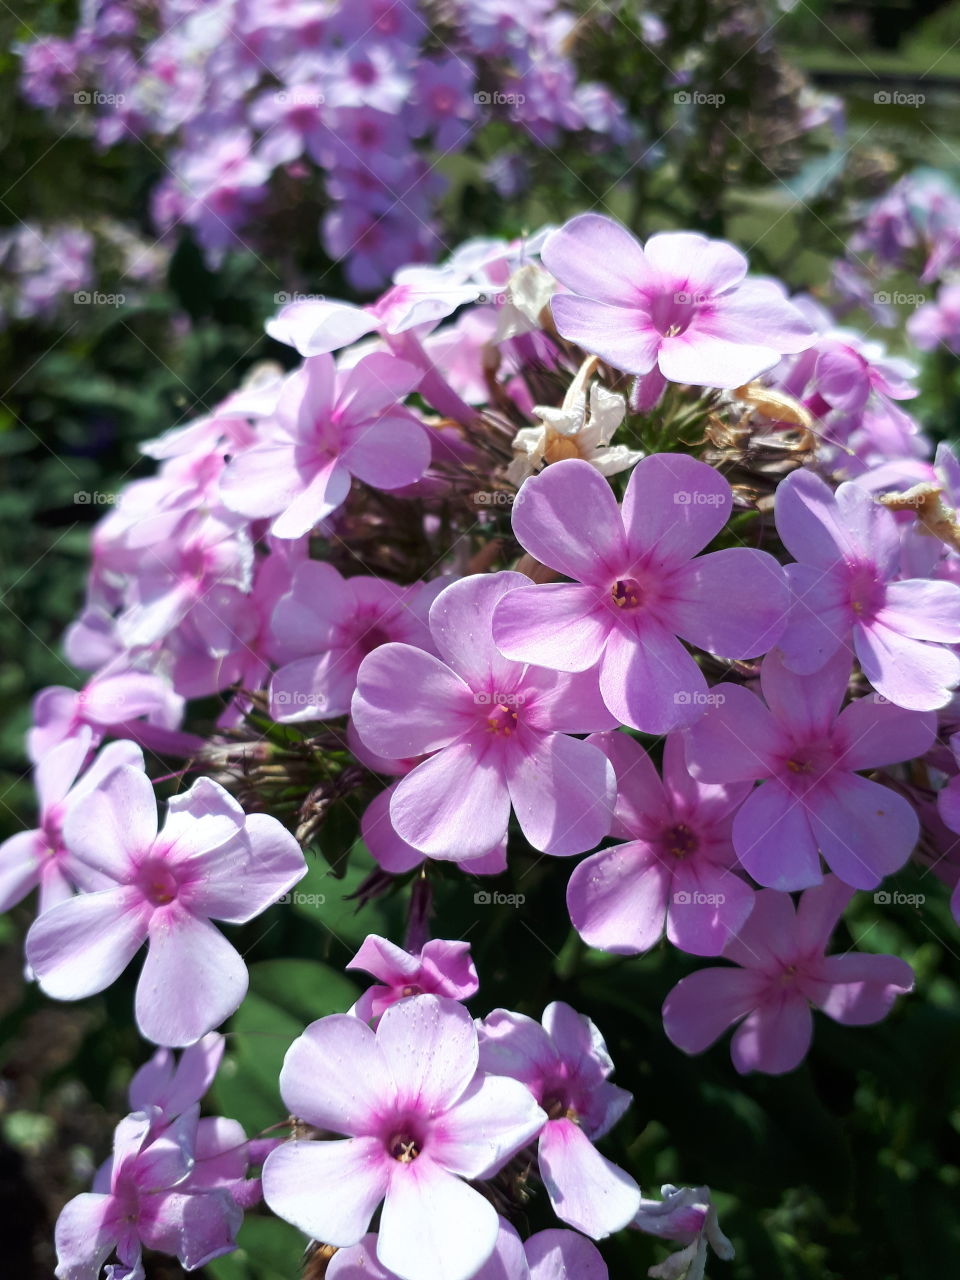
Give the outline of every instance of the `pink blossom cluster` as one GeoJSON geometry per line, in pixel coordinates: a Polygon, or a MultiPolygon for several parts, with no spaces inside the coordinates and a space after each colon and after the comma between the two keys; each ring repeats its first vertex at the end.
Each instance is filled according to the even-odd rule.
{"type": "Polygon", "coordinates": [[[437,212],[448,182],[441,170],[446,157],[467,151],[479,170],[485,149],[476,140],[496,121],[522,134],[489,168],[490,179],[511,191],[524,182],[522,145],[555,148],[568,137],[598,153],[638,135],[619,97],[603,83],[582,78],[573,55],[579,19],[574,6],[555,0],[529,0],[520,6],[499,0],[462,0],[440,7],[422,0],[297,0],[225,0],[198,6],[190,0],[162,0],[141,17],[138,8],[109,0],[85,6],[70,38],[38,36],[21,47],[23,92],[30,104],[85,120],[101,148],[137,140],[165,154],[164,175],[152,193],[153,215],[158,231],[189,225],[211,260],[244,243],[263,246],[269,226],[282,240],[293,200],[314,220],[328,256],[344,260],[349,284],[364,291],[379,288],[398,265],[437,258],[444,244],[437,212]]]}
{"type": "MultiPolygon", "coordinates": [[[[664,993],[663,1031],[681,1051],[700,1054],[732,1025],[735,1069],[783,1074],[803,1061],[820,1013],[850,1027],[881,1021],[915,980],[907,961],[859,945],[846,908],[916,860],[960,895],[960,751],[955,694],[960,678],[960,464],[945,445],[935,453],[898,404],[915,393],[911,369],[750,270],[737,248],[690,232],[659,232],[642,243],[613,220],[589,213],[520,242],[468,242],[438,267],[410,267],[370,306],[316,299],[288,304],[268,326],[302,358],[288,373],[261,368],[208,416],[177,426],[146,447],[157,472],[132,483],[95,531],[87,603],[66,639],[70,661],[91,673],[83,691],[44,690],[29,741],[39,795],[39,825],[0,846],[2,907],[42,888],[26,959],[43,991],[73,1000],[107,989],[146,942],[135,1012],[142,1035],[161,1046],[194,1046],[235,1011],[246,993],[246,965],[220,928],[254,919],[298,883],[317,806],[353,813],[379,870],[367,890],[412,882],[408,946],[371,936],[351,963],[377,980],[351,1011],[315,1021],[290,1048],[279,1084],[284,1103],[306,1128],[267,1155],[262,1182],[267,1206],[337,1252],[330,1273],[422,1280],[605,1274],[592,1240],[630,1226],[677,1240],[685,1259],[651,1275],[701,1274],[706,1243],[728,1251],[704,1189],[667,1189],[655,1203],[597,1147],[628,1106],[603,1039],[589,1019],[557,1000],[541,1016],[497,1008],[475,1023],[464,1007],[479,981],[463,941],[431,938],[430,885],[443,874],[513,875],[522,851],[567,860],[567,909],[585,944],[616,955],[641,955],[660,942],[708,961],[664,993]],[[539,1183],[565,1231],[521,1240],[473,1183],[510,1182],[519,1162],[539,1183]],[[161,827],[153,788],[169,783],[169,756],[202,775],[170,797],[161,827]],[[298,840],[279,820],[299,787],[298,840]]],[[[139,1190],[179,1196],[180,1164],[155,1183],[147,1130],[136,1129],[114,1160],[139,1190]]],[[[62,1263],[64,1280],[96,1275],[62,1263]]]]}

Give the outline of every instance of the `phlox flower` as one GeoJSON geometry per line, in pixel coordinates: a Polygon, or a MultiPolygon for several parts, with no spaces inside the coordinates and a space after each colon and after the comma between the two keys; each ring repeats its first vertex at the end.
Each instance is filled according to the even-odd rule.
{"type": "Polygon", "coordinates": [[[726,1261],[733,1260],[734,1247],[720,1229],[716,1208],[711,1202],[709,1187],[678,1188],[666,1183],[661,1189],[662,1201],[643,1200],[638,1213],[630,1226],[659,1238],[681,1242],[684,1247],[647,1272],[651,1280],[703,1280],[709,1246],[717,1256],[726,1261]]]}
{"type": "Polygon", "coordinates": [[[494,614],[493,635],[499,650],[509,658],[565,671],[583,671],[599,662],[599,685],[604,704],[619,722],[649,733],[664,733],[698,718],[707,700],[707,681],[678,638],[728,659],[763,654],[777,641],[787,616],[788,596],[782,569],[769,554],[748,548],[729,548],[697,556],[726,523],[732,502],[729,484],[713,467],[681,454],[656,454],[640,460],[632,471],[621,507],[605,479],[583,459],[560,460],[524,482],[512,509],[513,532],[525,550],[542,563],[574,579],[574,583],[528,584],[506,596],[494,614]]]}
{"type": "Polygon", "coordinates": [[[859,774],[860,770],[878,768],[924,754],[933,743],[936,725],[934,714],[907,711],[874,696],[857,699],[840,711],[850,672],[849,656],[841,650],[813,677],[802,677],[790,671],[775,651],[761,665],[760,682],[765,701],[740,685],[720,684],[714,690],[718,700],[687,733],[686,757],[691,774],[703,782],[733,784],[760,779],[763,783],[749,794],[735,814],[732,831],[733,844],[744,868],[762,885],[789,892],[821,882],[821,852],[831,870],[853,888],[872,888],[906,862],[920,834],[914,806],[892,789],[859,774]]]}
{"type": "Polygon", "coordinates": [[[629,468],[643,456],[641,452],[609,443],[626,414],[626,402],[622,396],[590,380],[597,361],[588,358],[569,386],[560,407],[534,406],[533,413],[540,425],[520,429],[513,441],[514,457],[507,470],[508,480],[517,485],[545,465],[566,458],[583,458],[602,475],[611,476],[629,468]]]}
{"type": "Polygon", "coordinates": [[[433,939],[426,942],[418,954],[412,954],[386,939],[370,934],[345,968],[365,971],[380,981],[364,993],[350,1012],[366,1021],[378,1018],[394,1003],[420,994],[431,994],[463,1001],[474,995],[480,986],[468,942],[433,939]]]}
{"type": "Polygon", "coordinates": [[[75,877],[83,892],[44,913],[28,932],[26,956],[46,994],[62,1000],[82,999],[110,986],[145,942],[149,944],[136,992],[136,1020],[142,1035],[158,1044],[179,1046],[192,1043],[237,1009],[247,990],[247,969],[237,951],[209,921],[243,923],[255,917],[301,879],[307,868],[299,845],[277,820],[264,814],[246,815],[234,799],[215,782],[202,777],[186,792],[169,800],[167,820],[159,834],[153,786],[143,772],[128,765],[113,770],[100,786],[72,806],[64,826],[64,840],[73,857],[75,877]]]}
{"type": "Polygon", "coordinates": [[[432,600],[447,583],[442,579],[405,588],[367,575],[344,579],[332,565],[308,559],[297,567],[287,593],[277,602],[272,619],[273,649],[282,662],[270,681],[270,702],[272,718],[284,723],[332,718],[348,713],[356,685],[357,673],[364,658],[379,646],[391,641],[427,648],[431,645],[426,615],[432,600]]]}
{"type": "Polygon", "coordinates": [[[817,672],[840,647],[852,646],[864,674],[878,692],[897,705],[916,710],[934,710],[945,705],[960,679],[960,660],[948,646],[960,642],[960,585],[926,579],[898,581],[901,541],[895,517],[858,484],[845,481],[834,493],[820,477],[802,468],[785,477],[776,491],[777,533],[797,563],[786,567],[793,599],[788,625],[779,642],[789,667],[801,673],[817,672]]]}
{"type": "Polygon", "coordinates": [[[493,1253],[499,1231],[497,1215],[489,1201],[463,1181],[491,1177],[538,1133],[546,1117],[520,1083],[478,1071],[477,1031],[463,1006],[452,1000],[422,994],[387,1008],[375,1032],[358,1018],[336,1014],[312,1023],[287,1052],[280,1080],[281,1095],[292,1113],[318,1128],[348,1135],[340,1140],[291,1140],[268,1155],[263,1168],[263,1194],[270,1209],[314,1238],[346,1249],[362,1241],[375,1209],[383,1202],[376,1252],[380,1266],[406,1280],[469,1280],[493,1253]]]}
{"type": "Polygon", "coordinates": [[[629,231],[605,216],[589,213],[573,218],[549,237],[541,251],[544,265],[570,293],[557,293],[552,300],[553,317],[562,336],[627,373],[646,375],[656,370],[667,381],[723,388],[738,388],[778,362],[782,354],[802,351],[814,337],[802,314],[787,301],[779,285],[768,279],[745,279],[749,262],[734,246],[689,232],[666,232],[652,236],[643,247],[629,231]]]}
{"type": "Polygon", "coordinates": [[[422,371],[386,353],[374,352],[339,373],[331,356],[321,355],[308,360],[288,378],[273,418],[268,421],[264,440],[232,459],[221,480],[222,501],[228,508],[250,518],[272,518],[271,533],[280,538],[299,538],[336,510],[347,497],[352,476],[376,488],[397,489],[420,478],[430,462],[430,444],[426,432],[402,401],[420,381],[422,371]]]}
{"type": "MultiPolygon", "coordinates": [[[[542,1230],[522,1243],[514,1228],[501,1217],[495,1250],[489,1259],[470,1280],[608,1280],[608,1271],[600,1253],[590,1241],[572,1231],[557,1229],[542,1230]]],[[[398,1280],[396,1273],[385,1270],[377,1259],[377,1236],[371,1232],[356,1246],[336,1252],[327,1269],[326,1280],[398,1280]]]]}
{"type": "Polygon", "coordinates": [[[177,1257],[189,1271],[233,1250],[243,1212],[225,1189],[185,1192],[184,1187],[193,1166],[198,1109],[194,1107],[156,1135],[151,1117],[141,1111],[130,1114],[116,1128],[112,1158],[103,1177],[103,1189],[75,1196],[63,1209],[56,1224],[57,1280],[98,1280],[103,1264],[114,1251],[119,1262],[109,1269],[112,1280],[143,1280],[142,1245],[177,1257]]]}
{"type": "Polygon", "coordinates": [[[614,771],[599,749],[568,734],[612,727],[612,718],[600,702],[593,675],[572,677],[510,661],[497,652],[491,633],[491,619],[498,602],[529,580],[518,573],[471,576],[449,585],[434,601],[429,614],[431,636],[439,657],[405,644],[385,644],[368,656],[360,666],[351,714],[360,739],[368,749],[394,760],[430,754],[399,781],[390,802],[390,818],[399,837],[428,856],[460,862],[490,853],[506,836],[511,806],[530,844],[544,852],[567,855],[593,848],[608,832],[614,796],[614,771]]]}
{"type": "Polygon", "coordinates": [[[96,747],[107,733],[132,740],[161,752],[188,755],[203,747],[203,740],[194,735],[178,731],[183,717],[184,699],[175,692],[169,679],[158,673],[131,669],[118,660],[110,662],[94,675],[80,691],[63,686],[51,686],[42,690],[33,701],[33,725],[27,734],[27,752],[35,764],[59,744],[89,729],[92,747],[96,747]]]}
{"type": "Polygon", "coordinates": [[[71,896],[75,887],[71,853],[63,838],[64,821],[72,806],[84,795],[95,789],[114,768],[124,764],[143,769],[143,756],[139,747],[126,740],[108,744],[89,765],[92,734],[85,726],[74,736],[53,747],[42,756],[33,773],[39,809],[39,827],[14,834],[0,845],[0,912],[7,911],[34,888],[39,887],[38,914],[71,896]]]}
{"type": "Polygon", "coordinates": [[[664,748],[662,782],[648,755],[636,740],[618,731],[591,738],[607,755],[617,772],[618,792],[612,835],[628,842],[589,856],[575,868],[567,887],[567,905],[575,928],[589,945],[605,951],[630,954],[651,948],[665,932],[672,944],[699,956],[719,954],[728,938],[741,928],[752,906],[754,891],[736,872],[737,860],[730,835],[735,811],[751,789],[749,781],[727,786],[705,783],[692,778],[685,763],[682,734],[668,735],[664,748]]]}
{"type": "MultiPolygon", "coordinates": [[[[361,834],[367,848],[380,867],[391,874],[401,875],[421,865],[425,860],[425,854],[403,839],[396,831],[390,815],[390,806],[398,784],[395,782],[375,796],[366,809],[361,819],[361,834]]],[[[506,847],[507,839],[505,831],[499,841],[488,851],[477,856],[454,860],[463,871],[471,875],[500,875],[507,869],[506,847]]],[[[406,773],[421,761],[415,760],[401,772],[406,773]]]]}
{"type": "Polygon", "coordinates": [[[832,933],[854,891],[831,875],[823,883],[805,891],[795,909],[790,895],[769,889],[758,892],[754,909],[739,936],[728,944],[723,955],[738,967],[702,969],[681,980],[668,995],[663,1006],[664,1028],[671,1041],[688,1054],[703,1052],[734,1022],[740,1022],[730,1046],[734,1065],[740,1074],[755,1070],[778,1075],[797,1068],[809,1049],[813,1026],[811,1005],[846,1025],[866,1025],[884,1019],[897,996],[913,989],[913,974],[909,965],[898,957],[849,951],[838,955],[825,955],[832,933]]]}
{"type": "Polygon", "coordinates": [[[480,1022],[480,1065],[483,1070],[511,1077],[524,1083],[547,1116],[538,1144],[539,1168],[553,1208],[559,1218],[594,1238],[601,1238],[627,1225],[640,1207],[640,1191],[633,1179],[598,1153],[593,1143],[607,1133],[628,1108],[632,1095],[607,1080],[614,1068],[602,1036],[591,1021],[560,1001],[546,1008],[541,1025],[526,1016],[499,1009],[480,1022]]]}

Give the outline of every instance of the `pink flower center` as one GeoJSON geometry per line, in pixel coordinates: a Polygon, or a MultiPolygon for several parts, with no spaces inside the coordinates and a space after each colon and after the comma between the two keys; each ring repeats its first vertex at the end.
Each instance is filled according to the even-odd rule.
{"type": "Polygon", "coordinates": [[[499,737],[508,738],[516,732],[518,725],[518,712],[515,706],[505,702],[500,702],[491,707],[490,714],[486,716],[486,726],[489,733],[499,737]]]}
{"type": "Polygon", "coordinates": [[[661,843],[666,853],[678,859],[682,859],[696,852],[699,847],[699,837],[690,827],[683,823],[679,823],[664,829],[661,836],[661,843]]]}
{"type": "Polygon", "coordinates": [[[848,602],[856,620],[862,623],[870,623],[885,603],[886,592],[885,585],[878,574],[875,565],[869,562],[846,562],[848,602]]]}
{"type": "Polygon", "coordinates": [[[167,905],[177,898],[180,885],[176,876],[168,864],[158,859],[150,859],[140,866],[137,884],[143,895],[151,904],[158,907],[167,905]]]}
{"type": "Polygon", "coordinates": [[[423,1151],[426,1138],[423,1126],[415,1115],[393,1116],[384,1140],[386,1149],[391,1158],[401,1163],[412,1163],[423,1151]]]}
{"type": "Polygon", "coordinates": [[[814,740],[806,742],[797,742],[781,760],[781,779],[795,791],[805,791],[808,787],[821,780],[835,767],[838,755],[836,748],[829,740],[814,740]]]}
{"type": "Polygon", "coordinates": [[[562,1093],[550,1093],[542,1099],[541,1106],[550,1121],[569,1119],[578,1123],[578,1114],[576,1110],[562,1093]]]}
{"type": "Polygon", "coordinates": [[[626,578],[615,581],[611,589],[611,596],[612,602],[618,609],[631,610],[636,609],[643,603],[644,595],[643,590],[639,582],[633,578],[626,578]]]}
{"type": "Polygon", "coordinates": [[[648,301],[649,316],[653,327],[664,337],[672,337],[684,333],[695,316],[700,298],[692,290],[659,294],[648,301]]]}

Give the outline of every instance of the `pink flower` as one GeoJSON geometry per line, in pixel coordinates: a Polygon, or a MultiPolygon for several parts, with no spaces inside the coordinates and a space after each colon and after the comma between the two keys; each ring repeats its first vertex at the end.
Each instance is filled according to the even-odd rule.
{"type": "Polygon", "coordinates": [[[787,615],[788,597],[782,568],[766,553],[742,547],[696,556],[725,526],[732,502],[729,483],[711,467],[685,455],[659,454],[642,459],[632,471],[620,509],[608,483],[583,459],[560,460],[524,482],[513,508],[513,530],[521,545],[539,561],[575,580],[573,584],[528,585],[507,595],[494,614],[494,638],[500,651],[511,659],[566,671],[583,671],[599,662],[599,684],[604,703],[621,724],[659,735],[697,719],[706,703],[707,683],[698,666],[677,637],[728,659],[761,655],[777,641],[787,615]]]}
{"type": "Polygon", "coordinates": [[[564,856],[592,848],[608,833],[614,796],[614,774],[609,763],[598,749],[567,734],[611,727],[612,719],[600,703],[593,676],[570,677],[504,659],[492,643],[491,620],[496,604],[529,580],[518,573],[472,576],[451,584],[435,599],[429,614],[431,635],[440,657],[403,644],[386,644],[367,657],[360,668],[351,714],[365,747],[392,760],[431,755],[399,781],[390,803],[390,819],[401,839],[430,856],[459,862],[488,854],[505,838],[512,806],[527,839],[539,850],[564,856]]]}
{"type": "Polygon", "coordinates": [[[805,674],[818,671],[829,657],[850,641],[866,677],[881,695],[902,707],[926,711],[944,707],[960,678],[960,660],[948,646],[960,642],[960,586],[950,582],[915,579],[896,581],[900,563],[900,536],[894,516],[859,485],[846,481],[834,492],[813,472],[798,469],[781,482],[776,493],[776,521],[781,540],[798,562],[786,568],[795,603],[780,644],[790,668],[805,674]]]}
{"type": "Polygon", "coordinates": [[[728,1261],[735,1257],[733,1246],[720,1229],[716,1207],[711,1203],[709,1187],[679,1188],[666,1184],[661,1187],[662,1201],[642,1200],[640,1210],[630,1226],[657,1237],[680,1242],[684,1247],[647,1272],[651,1280],[703,1280],[709,1245],[720,1259],[728,1261]]]}
{"type": "Polygon", "coordinates": [[[602,215],[584,214],[570,220],[547,239],[541,255],[545,266],[570,293],[557,293],[552,300],[553,317],[562,336],[626,372],[644,375],[656,369],[668,381],[724,388],[740,387],[777,363],[782,354],[805,350],[814,336],[800,312],[787,301],[780,286],[770,279],[745,280],[749,262],[734,246],[689,232],[670,232],[653,235],[643,247],[624,227],[602,215]]]}
{"type": "MultiPolygon", "coordinates": [[[[496,1246],[489,1260],[473,1275],[472,1280],[599,1280],[608,1280],[608,1271],[600,1253],[590,1241],[572,1231],[556,1229],[541,1231],[522,1243],[513,1226],[500,1217],[496,1246]]],[[[358,1244],[335,1254],[327,1269],[326,1280],[399,1280],[396,1273],[385,1270],[377,1259],[377,1236],[371,1232],[358,1244]]]]}
{"type": "Polygon", "coordinates": [[[936,722],[933,713],[908,712],[873,696],[857,699],[840,712],[850,672],[849,656],[842,650],[813,678],[790,673],[777,653],[769,654],[761,666],[761,686],[766,702],[740,685],[719,684],[713,691],[718,700],[687,733],[687,762],[693,776],[705,782],[732,784],[761,779],[763,784],[751,792],[735,814],[732,841],[743,866],[760,884],[788,892],[821,882],[821,853],[832,871],[853,888],[870,889],[906,862],[919,836],[919,821],[911,804],[893,790],[857,773],[923,755],[934,741],[936,722]]]}
{"type": "Polygon", "coordinates": [[[420,381],[422,372],[386,353],[375,352],[361,358],[353,367],[338,371],[332,357],[323,354],[308,360],[288,378],[266,439],[232,459],[221,480],[222,500],[227,507],[249,518],[272,517],[271,532],[280,538],[298,538],[341,506],[349,491],[351,476],[379,489],[396,489],[416,481],[430,463],[430,443],[424,428],[401,403],[420,381]]]}
{"type": "Polygon", "coordinates": [[[480,1063],[483,1070],[511,1077],[524,1083],[548,1117],[540,1135],[538,1151],[540,1169],[553,1209],[562,1220],[598,1239],[626,1226],[640,1207],[640,1191],[633,1179],[598,1153],[592,1144],[608,1132],[628,1107],[632,1095],[607,1081],[614,1068],[600,1032],[590,1020],[562,1002],[555,1002],[546,1008],[541,1025],[526,1016],[498,1009],[480,1023],[480,1063]]]}
{"type": "Polygon", "coordinates": [[[178,1257],[186,1269],[193,1270],[233,1249],[243,1212],[226,1190],[186,1191],[185,1186],[193,1164],[193,1150],[197,1126],[197,1111],[195,1107],[155,1135],[150,1117],[138,1111],[117,1125],[112,1158],[104,1174],[104,1189],[76,1196],[64,1207],[56,1223],[57,1280],[98,1280],[103,1263],[115,1251],[120,1264],[108,1269],[114,1280],[142,1280],[141,1245],[178,1257]]]}
{"type": "Polygon", "coordinates": [[[737,860],[731,840],[732,816],[751,788],[747,781],[728,786],[701,783],[691,777],[685,763],[682,736],[674,734],[665,739],[662,782],[642,745],[625,733],[613,732],[590,739],[604,750],[617,772],[618,797],[612,834],[629,842],[589,856],[575,868],[567,888],[567,903],[573,924],[588,945],[623,955],[650,949],[665,931],[672,944],[696,955],[718,955],[728,938],[739,930],[751,910],[754,891],[736,872],[737,860]]]}
{"type": "Polygon", "coordinates": [[[431,601],[446,584],[445,579],[403,587],[373,577],[361,576],[345,579],[329,564],[308,560],[297,567],[289,591],[277,602],[272,621],[273,649],[283,662],[270,682],[271,716],[282,723],[326,719],[347,714],[356,685],[357,672],[365,656],[390,640],[426,648],[431,645],[426,615],[431,601]]]}
{"type": "Polygon", "coordinates": [[[348,1135],[345,1140],[289,1141],[266,1157],[263,1173],[264,1196],[269,1207],[312,1237],[345,1248],[361,1242],[378,1205],[383,1202],[376,1254],[381,1267],[408,1280],[468,1280],[487,1261],[497,1244],[498,1218],[490,1202],[463,1181],[489,1178],[538,1133],[546,1117],[519,1083],[479,1072],[477,1032],[467,1011],[455,1001],[424,994],[388,1007],[375,1032],[358,1018],[336,1014],[312,1023],[287,1053],[280,1079],[281,1094],[290,1111],[320,1129],[348,1135]]]}
{"type": "Polygon", "coordinates": [[[123,741],[110,744],[85,768],[90,755],[92,732],[83,726],[76,736],[65,740],[45,753],[33,772],[40,812],[40,823],[37,829],[17,833],[0,844],[0,912],[7,911],[34,888],[40,886],[38,915],[71,896],[76,884],[71,853],[63,838],[63,824],[70,809],[83,795],[88,794],[115,768],[123,764],[143,769],[143,753],[134,743],[123,741]]]}
{"type": "Polygon", "coordinates": [[[201,777],[190,790],[169,800],[167,822],[159,835],[152,783],[139,769],[122,765],[69,811],[63,837],[74,858],[75,875],[83,893],[52,908],[33,924],[26,941],[27,958],[46,994],[61,1000],[81,999],[110,987],[145,941],[150,944],[136,990],[136,1020],[142,1035],[156,1043],[176,1046],[192,1043],[237,1009],[247,990],[247,970],[238,952],[210,923],[211,918],[239,924],[252,919],[301,879],[307,868],[298,844],[277,820],[261,813],[247,817],[232,796],[211,780],[201,777]]]}
{"type": "Polygon", "coordinates": [[[884,1019],[896,996],[912,990],[914,977],[909,965],[898,957],[854,952],[825,956],[826,946],[854,891],[831,875],[821,884],[804,892],[796,909],[789,895],[771,889],[758,892],[754,909],[739,937],[726,946],[724,956],[740,967],[702,969],[681,980],[668,995],[663,1008],[664,1026],[670,1041],[689,1054],[703,1052],[734,1022],[741,1022],[732,1040],[732,1060],[739,1073],[755,1070],[778,1075],[796,1068],[808,1051],[812,1034],[811,1005],[846,1025],[865,1025],[884,1019]]]}
{"type": "Polygon", "coordinates": [[[344,967],[364,971],[381,980],[363,994],[351,1012],[365,1021],[379,1018],[387,1008],[401,1000],[423,994],[432,994],[463,1001],[480,989],[468,942],[435,939],[426,942],[419,954],[411,954],[382,937],[369,934],[353,959],[344,967]]]}
{"type": "Polygon", "coordinates": [[[120,661],[110,663],[92,677],[80,692],[63,686],[52,686],[42,690],[33,701],[34,725],[26,736],[29,757],[37,764],[53,747],[77,734],[87,725],[92,732],[92,745],[97,746],[107,733],[131,739],[160,752],[191,755],[205,744],[200,737],[177,731],[182,720],[184,701],[174,691],[169,680],[159,674],[123,668],[120,661]]]}

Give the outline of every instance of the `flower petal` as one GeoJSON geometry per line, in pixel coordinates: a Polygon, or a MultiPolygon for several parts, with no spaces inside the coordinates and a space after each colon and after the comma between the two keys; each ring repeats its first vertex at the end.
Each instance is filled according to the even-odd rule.
{"type": "Polygon", "coordinates": [[[389,1159],[380,1140],[370,1136],[337,1141],[288,1141],[268,1154],[262,1174],[264,1200],[272,1211],[313,1238],[338,1247],[348,1247],[359,1242],[369,1227],[371,1217],[386,1193],[390,1178],[389,1159]]]}
{"type": "Polygon", "coordinates": [[[493,1253],[499,1230],[498,1218],[493,1206],[481,1194],[441,1168],[426,1156],[422,1155],[408,1164],[395,1163],[382,1214],[377,1251],[379,1263],[405,1280],[470,1280],[493,1253]]]}
{"type": "Polygon", "coordinates": [[[598,1240],[626,1226],[639,1209],[641,1196],[637,1184],[627,1173],[601,1156],[581,1128],[571,1120],[561,1119],[548,1123],[539,1141],[539,1166],[554,1212],[564,1221],[598,1240]]]}
{"type": "Polygon", "coordinates": [[[214,926],[175,903],[154,912],[150,922],[150,944],[137,987],[135,1009],[138,1026],[144,1037],[156,1043],[173,1047],[189,1045],[220,1024],[238,1008],[247,991],[248,979],[246,966],[237,951],[214,926]]]}

